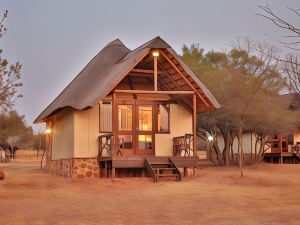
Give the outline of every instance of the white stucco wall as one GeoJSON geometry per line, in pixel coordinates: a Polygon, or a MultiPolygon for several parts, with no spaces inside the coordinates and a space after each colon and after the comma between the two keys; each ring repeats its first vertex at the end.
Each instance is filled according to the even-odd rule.
{"type": "Polygon", "coordinates": [[[87,110],[77,111],[75,111],[74,118],[75,123],[74,124],[74,141],[75,139],[74,145],[75,143],[74,152],[74,157],[80,158],[83,157],[97,157],[98,155],[98,147],[99,125],[99,107],[95,107],[87,110]]]}
{"type": "Polygon", "coordinates": [[[294,145],[298,142],[300,142],[300,132],[295,132],[294,135],[294,145]]]}
{"type": "MultiPolygon", "coordinates": [[[[255,149],[255,137],[253,133],[249,132],[248,132],[244,134],[243,135],[243,147],[244,153],[251,153],[251,150],[254,155],[255,149]],[[252,147],[252,151],[251,149],[252,147]]],[[[224,141],[222,136],[220,135],[216,138],[218,138],[218,145],[221,151],[224,147],[224,141]]],[[[234,153],[238,153],[238,140],[239,139],[235,138],[233,144],[233,151],[234,153]]]]}
{"type": "Polygon", "coordinates": [[[190,112],[181,105],[179,104],[171,104],[170,107],[170,134],[155,134],[155,155],[158,156],[172,156],[173,154],[173,137],[178,136],[182,136],[187,133],[192,133],[193,129],[192,128],[193,119],[192,118],[192,113],[190,112]]]}
{"type": "Polygon", "coordinates": [[[56,113],[51,119],[52,120],[51,127],[49,127],[49,123],[47,123],[47,128],[51,128],[52,153],[52,158],[53,160],[60,159],[65,159],[72,158],[74,155],[74,111],[71,109],[65,109],[60,112],[56,113]]]}

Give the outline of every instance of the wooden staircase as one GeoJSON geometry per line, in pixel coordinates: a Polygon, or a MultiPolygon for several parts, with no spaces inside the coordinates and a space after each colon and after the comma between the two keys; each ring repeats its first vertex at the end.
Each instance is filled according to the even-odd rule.
{"type": "Polygon", "coordinates": [[[146,158],[145,161],[145,167],[149,174],[154,180],[156,183],[160,177],[173,177],[177,180],[175,181],[180,181],[181,179],[181,175],[178,168],[176,166],[173,162],[169,157],[164,157],[160,158],[146,158]]]}

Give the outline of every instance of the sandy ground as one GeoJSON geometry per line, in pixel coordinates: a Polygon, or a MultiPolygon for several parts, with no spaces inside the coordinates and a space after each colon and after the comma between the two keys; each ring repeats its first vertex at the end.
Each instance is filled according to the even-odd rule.
{"type": "Polygon", "coordinates": [[[149,178],[123,178],[114,180],[108,179],[70,179],[48,174],[38,168],[38,161],[26,159],[17,159],[14,162],[0,165],[0,168],[4,168],[7,176],[5,180],[0,182],[0,225],[16,225],[20,224],[33,225],[46,225],[130,224],[142,225],[147,224],[203,224],[207,225],[214,224],[270,224],[291,225],[300,224],[300,165],[271,165],[265,164],[245,167],[245,177],[240,179],[238,169],[234,167],[226,168],[209,167],[199,168],[196,177],[189,177],[180,182],[165,180],[155,183],[149,178]]]}

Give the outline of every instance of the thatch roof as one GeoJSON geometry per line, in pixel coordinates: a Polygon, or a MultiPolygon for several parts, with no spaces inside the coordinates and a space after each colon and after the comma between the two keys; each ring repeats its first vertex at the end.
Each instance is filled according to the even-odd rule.
{"type": "Polygon", "coordinates": [[[184,72],[187,73],[194,86],[210,105],[211,109],[220,107],[220,105],[211,93],[205,86],[188,67],[170,46],[158,36],[132,51],[125,46],[119,39],[113,41],[103,48],[87,65],[74,79],[58,96],[36,119],[34,123],[44,122],[47,117],[64,108],[70,107],[74,109],[81,110],[93,107],[102,99],[110,93],[113,87],[121,81],[135,65],[142,60],[145,55],[152,49],[159,49],[172,56],[175,61],[183,68],[184,72]]]}

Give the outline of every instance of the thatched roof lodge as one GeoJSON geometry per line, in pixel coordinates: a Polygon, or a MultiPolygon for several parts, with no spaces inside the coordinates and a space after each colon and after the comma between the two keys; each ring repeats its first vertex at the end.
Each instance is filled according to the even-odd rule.
{"type": "Polygon", "coordinates": [[[120,174],[126,168],[134,168],[142,171],[145,167],[149,174],[158,177],[157,173],[164,174],[163,170],[171,170],[173,175],[179,178],[178,167],[191,168],[197,164],[196,147],[196,138],[192,138],[196,131],[196,113],[210,111],[221,107],[213,95],[167,43],[158,36],[133,50],[128,49],[120,40],[114,40],[103,48],[59,95],[36,119],[35,123],[46,122],[48,134],[48,170],[62,175],[75,177],[106,176],[120,174]],[[159,169],[154,168],[156,164],[161,165],[159,169]]]}

